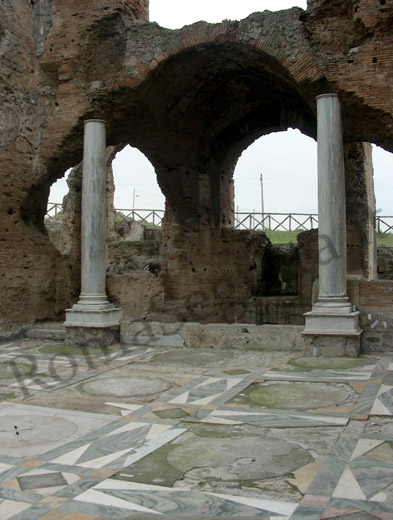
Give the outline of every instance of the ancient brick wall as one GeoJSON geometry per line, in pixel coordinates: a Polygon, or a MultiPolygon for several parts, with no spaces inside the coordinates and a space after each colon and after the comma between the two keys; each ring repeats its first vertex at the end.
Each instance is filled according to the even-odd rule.
{"type": "Polygon", "coordinates": [[[378,246],[378,278],[380,279],[393,280],[393,248],[385,246],[378,246]]]}
{"type": "MultiPolygon", "coordinates": [[[[1,102],[0,123],[1,127],[0,140],[0,304],[0,328],[2,332],[10,333],[22,324],[34,321],[61,317],[75,295],[75,272],[79,271],[78,266],[67,262],[54,247],[47,237],[43,222],[51,180],[45,162],[38,158],[43,148],[43,128],[53,112],[58,110],[59,104],[56,99],[56,93],[59,86],[59,70],[79,53],[78,40],[81,36],[82,26],[92,25],[105,14],[114,15],[120,12],[123,19],[128,18],[130,23],[137,18],[147,20],[147,2],[120,0],[116,2],[61,0],[1,0],[0,5],[0,43],[1,47],[0,92],[1,102]],[[56,38],[56,45],[50,42],[51,32],[60,26],[61,37],[56,38]],[[57,55],[53,62],[44,58],[48,54],[57,55]]],[[[78,111],[79,91],[76,85],[74,92],[75,96],[65,108],[74,114],[78,111]]],[[[58,124],[55,132],[64,136],[64,126],[58,124]]]]}
{"type": "Polygon", "coordinates": [[[241,21],[210,25],[202,22],[174,32],[148,23],[148,0],[0,0],[1,65],[0,70],[1,119],[0,154],[0,269],[1,327],[5,330],[12,324],[59,317],[71,301],[72,276],[69,267],[47,238],[43,223],[50,184],[82,160],[84,118],[99,117],[107,120],[108,146],[122,146],[128,143],[139,148],[153,163],[161,187],[167,199],[166,227],[164,231],[164,276],[165,306],[170,309],[174,297],[179,303],[190,294],[196,296],[190,308],[199,310],[183,318],[202,317],[206,310],[196,301],[201,285],[212,317],[222,305],[233,310],[230,320],[240,313],[239,299],[251,294],[255,283],[251,260],[258,245],[227,230],[233,222],[232,175],[239,154],[260,135],[293,127],[315,138],[315,96],[330,91],[338,92],[342,104],[344,136],[347,143],[373,142],[393,152],[393,67],[392,2],[376,0],[310,0],[307,13],[298,8],[276,13],[257,13],[241,21]]]}
{"type": "MultiPolygon", "coordinates": [[[[36,168],[37,152],[40,145],[42,125],[45,110],[37,84],[37,78],[39,71],[36,47],[33,13],[33,6],[27,1],[3,1],[0,5],[0,31],[1,53],[0,84],[1,123],[0,142],[0,244],[0,301],[1,307],[0,326],[3,331],[10,332],[21,323],[25,323],[33,318],[48,318],[54,316],[57,310],[65,305],[64,291],[67,282],[60,256],[49,241],[37,228],[26,224],[21,213],[21,206],[30,186],[43,172],[36,168]]],[[[47,195],[45,191],[41,195],[43,202],[47,195]]]]}
{"type": "Polygon", "coordinates": [[[352,142],[344,145],[345,183],[346,187],[346,215],[347,225],[346,229],[347,241],[347,274],[352,275],[357,275],[369,280],[377,279],[377,253],[375,228],[375,219],[376,213],[373,180],[372,151],[370,143],[360,143],[352,142]]]}
{"type": "Polygon", "coordinates": [[[371,350],[392,350],[393,328],[393,311],[392,307],[393,291],[393,282],[390,280],[382,280],[368,281],[356,279],[348,279],[348,294],[351,300],[357,307],[360,312],[360,325],[363,330],[362,339],[362,347],[371,350]]]}

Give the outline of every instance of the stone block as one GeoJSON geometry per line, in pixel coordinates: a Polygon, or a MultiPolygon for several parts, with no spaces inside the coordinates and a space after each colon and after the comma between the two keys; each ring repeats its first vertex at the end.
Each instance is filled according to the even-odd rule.
{"type": "Polygon", "coordinates": [[[104,327],[84,327],[67,327],[65,341],[68,344],[83,346],[87,346],[106,347],[119,342],[120,340],[120,326],[104,327]]]}
{"type": "Polygon", "coordinates": [[[198,323],[169,323],[147,322],[123,322],[121,326],[122,334],[126,337],[143,338],[144,342],[148,336],[153,337],[172,336],[181,337],[186,347],[197,348],[213,348],[217,349],[236,348],[255,350],[285,350],[304,351],[304,342],[302,336],[302,326],[282,325],[264,325],[260,326],[251,324],[210,324],[206,325],[198,323]]]}
{"type": "Polygon", "coordinates": [[[341,356],[350,357],[357,357],[360,353],[361,349],[360,342],[360,335],[345,336],[343,335],[323,335],[318,334],[314,335],[308,335],[304,336],[305,352],[314,357],[343,357],[341,356]]]}

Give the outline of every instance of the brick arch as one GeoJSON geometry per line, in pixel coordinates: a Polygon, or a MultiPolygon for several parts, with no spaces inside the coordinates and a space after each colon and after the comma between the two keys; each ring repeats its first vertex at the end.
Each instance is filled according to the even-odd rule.
{"type": "Polygon", "coordinates": [[[159,183],[167,199],[167,203],[179,222],[188,221],[193,214],[197,221],[207,211],[205,217],[212,225],[230,227],[233,220],[232,176],[236,162],[242,151],[261,135],[294,127],[311,136],[316,137],[315,118],[313,111],[295,80],[278,59],[253,46],[232,40],[202,43],[179,52],[160,63],[141,86],[138,93],[142,100],[139,108],[151,117],[151,122],[146,118],[146,127],[138,129],[137,144],[133,139],[132,115],[126,113],[115,129],[115,141],[127,135],[132,144],[139,146],[155,166],[159,183]]]}
{"type": "MultiPolygon", "coordinates": [[[[288,69],[296,60],[291,55],[293,44],[282,30],[275,30],[283,21],[294,24],[293,32],[299,24],[299,9],[293,9],[277,18],[276,13],[251,15],[246,23],[228,22],[213,26],[202,22],[178,31],[163,30],[154,24],[141,24],[122,32],[124,21],[118,12],[102,19],[101,24],[115,39],[119,54],[109,67],[96,62],[103,53],[92,53],[96,36],[100,31],[100,21],[95,21],[94,30],[85,32],[86,41],[80,42],[81,53],[67,66],[69,70],[65,83],[59,82],[51,113],[49,109],[39,153],[43,172],[29,191],[22,206],[22,213],[27,221],[38,224],[42,218],[45,204],[41,199],[51,183],[70,166],[78,163],[82,156],[82,138],[83,120],[92,117],[107,119],[108,145],[122,145],[129,143],[139,148],[160,171],[182,164],[195,169],[217,168],[218,163],[235,163],[242,150],[262,134],[295,126],[309,135],[315,135],[314,115],[301,89],[288,69]],[[255,25],[265,38],[251,38],[249,34],[255,25]],[[146,32],[152,40],[161,44],[146,50],[146,32]],[[135,49],[139,49],[139,42],[145,52],[135,55],[135,49]]],[[[48,50],[42,60],[43,71],[47,71],[52,81],[55,69],[60,80],[64,72],[64,63],[55,66],[56,54],[48,50]]],[[[56,39],[56,32],[49,36],[48,48],[52,49],[50,41],[56,39]]],[[[108,37],[108,50],[113,53],[112,38],[108,37]]],[[[165,181],[161,185],[165,193],[165,181]]],[[[105,65],[108,57],[102,60],[105,65]]]]}
{"type": "Polygon", "coordinates": [[[134,135],[130,137],[139,148],[144,134],[152,134],[157,112],[153,114],[145,102],[150,96],[154,101],[164,93],[163,101],[168,102],[166,109],[174,111],[169,89],[181,80],[182,70],[175,70],[173,77],[167,77],[167,83],[152,85],[151,78],[159,79],[159,72],[178,62],[183,67],[190,65],[181,58],[216,48],[219,55],[225,48],[230,55],[232,48],[249,55],[262,56],[281,66],[297,85],[300,94],[313,109],[315,96],[327,90],[339,91],[345,106],[344,131],[358,141],[372,141],[389,149],[393,147],[393,139],[386,138],[386,130],[393,128],[392,117],[387,115],[388,84],[381,75],[371,74],[376,67],[370,54],[373,50],[373,32],[381,40],[381,12],[367,29],[367,35],[357,34],[355,24],[345,23],[353,14],[349,7],[344,13],[336,9],[331,12],[317,0],[309,1],[310,9],[306,12],[298,8],[277,12],[254,13],[240,22],[226,21],[215,25],[200,22],[176,31],[164,29],[153,23],[141,23],[146,17],[146,0],[111,0],[108,10],[102,11],[101,4],[87,0],[84,17],[75,18],[66,2],[54,1],[53,22],[47,38],[45,52],[40,61],[43,78],[50,82],[55,92],[46,101],[46,114],[39,154],[41,166],[50,170],[49,177],[56,177],[81,154],[80,142],[83,119],[92,116],[105,117],[113,127],[109,131],[110,139],[119,142],[122,138],[124,114],[133,119],[134,135]],[[331,56],[329,44],[337,39],[332,25],[329,35],[322,30],[327,19],[330,24],[333,15],[339,32],[345,26],[345,47],[343,55],[331,56]],[[353,62],[361,60],[362,70],[369,61],[369,77],[350,81],[354,74],[353,62]],[[380,84],[385,96],[382,100],[369,93],[380,84]],[[360,43],[349,57],[344,54],[353,50],[348,47],[360,43]],[[72,37],[65,41],[68,32],[72,37]],[[139,23],[135,23],[135,11],[139,23]]]}
{"type": "MultiPolygon", "coordinates": [[[[78,163],[82,157],[83,120],[92,116],[108,120],[108,144],[119,145],[129,142],[143,151],[155,166],[163,190],[171,201],[167,221],[180,229],[187,217],[189,229],[205,232],[205,243],[215,244],[230,223],[231,170],[241,150],[261,134],[292,125],[313,136],[315,96],[328,90],[338,92],[343,105],[343,126],[346,142],[372,141],[393,152],[391,8],[368,0],[348,0],[333,3],[322,0],[309,0],[307,13],[298,8],[276,13],[256,13],[239,22],[228,21],[213,25],[200,22],[176,31],[168,30],[147,22],[147,0],[55,0],[35,3],[16,2],[10,16],[5,11],[1,23],[14,37],[4,59],[4,82],[10,94],[0,153],[8,214],[2,214],[3,259],[6,266],[8,256],[18,250],[14,271],[31,269],[31,280],[24,286],[26,301],[40,302],[39,311],[31,311],[31,317],[53,316],[53,302],[62,307],[56,291],[65,285],[59,276],[61,263],[38,228],[43,216],[49,186],[70,166],[78,163]],[[258,92],[272,102],[270,109],[257,102],[258,92]],[[187,97],[188,82],[181,84],[182,71],[192,88],[192,96],[187,97]],[[262,71],[276,89],[264,88],[262,71]],[[251,68],[250,82],[241,82],[251,68]],[[196,81],[191,81],[194,64],[196,81]]],[[[1,297],[7,305],[13,281],[4,271],[1,297]]],[[[183,243],[183,263],[179,268],[189,269],[183,243]]],[[[169,286],[168,294],[181,295],[169,286]]],[[[232,291],[242,293],[241,283],[232,291]]],[[[15,312],[15,300],[9,312],[15,312]]]]}

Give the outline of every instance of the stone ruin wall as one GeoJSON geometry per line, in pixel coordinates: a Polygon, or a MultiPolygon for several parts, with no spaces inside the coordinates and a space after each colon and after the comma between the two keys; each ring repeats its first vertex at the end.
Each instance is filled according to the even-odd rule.
{"type": "MultiPolygon", "coordinates": [[[[374,142],[393,152],[393,34],[393,9],[391,1],[351,0],[311,0],[307,13],[297,8],[278,13],[257,13],[242,21],[210,25],[202,22],[175,32],[148,23],[148,2],[132,0],[0,0],[2,131],[0,138],[0,242],[0,270],[1,332],[8,333],[22,324],[40,320],[62,318],[63,312],[77,297],[77,249],[73,243],[72,257],[61,255],[49,241],[43,222],[50,185],[81,160],[83,119],[102,116],[108,123],[108,146],[120,147],[128,143],[141,149],[155,166],[158,181],[167,199],[162,255],[165,259],[159,286],[155,274],[145,273],[147,281],[128,274],[127,283],[114,275],[108,281],[110,296],[121,301],[134,291],[136,297],[147,289],[155,305],[135,307],[134,312],[152,313],[166,309],[169,316],[189,319],[246,320],[245,300],[255,292],[263,267],[255,262],[264,246],[263,240],[233,232],[233,170],[239,153],[262,133],[296,127],[315,138],[315,96],[328,90],[338,91],[343,105],[343,123],[347,163],[352,165],[347,181],[349,263],[358,276],[372,278],[376,266],[369,248],[373,238],[368,226],[373,212],[367,151],[362,142],[374,142]],[[262,106],[260,99],[270,99],[270,106],[262,106]]],[[[299,297],[302,302],[310,292],[312,270],[305,271],[299,297]]]]}

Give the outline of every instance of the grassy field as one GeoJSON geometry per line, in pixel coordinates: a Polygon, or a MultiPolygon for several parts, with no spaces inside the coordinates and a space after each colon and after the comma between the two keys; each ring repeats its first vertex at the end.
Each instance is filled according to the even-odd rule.
{"type": "Polygon", "coordinates": [[[298,232],[296,231],[289,232],[283,231],[277,231],[265,230],[265,233],[272,243],[287,243],[291,242],[295,243],[297,242],[297,238],[298,232]]]}
{"type": "Polygon", "coordinates": [[[391,233],[387,233],[385,234],[381,233],[377,233],[377,245],[383,245],[393,247],[393,234],[391,233]]]}
{"type": "MultiPolygon", "coordinates": [[[[281,231],[275,231],[265,230],[266,234],[272,243],[285,243],[292,242],[297,243],[297,236],[298,232],[296,231],[291,232],[281,231]]],[[[377,245],[383,245],[393,247],[393,234],[389,234],[377,233],[377,245]]]]}

